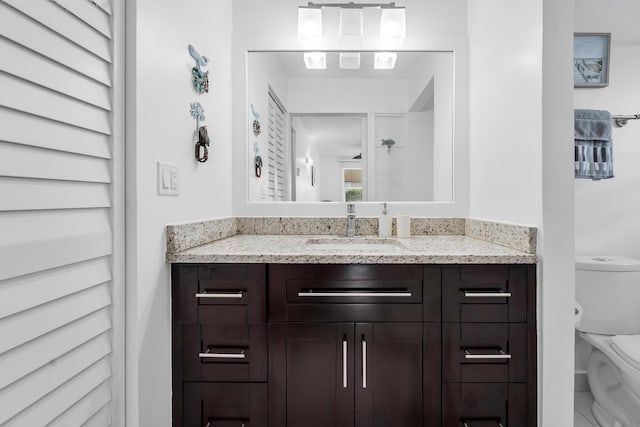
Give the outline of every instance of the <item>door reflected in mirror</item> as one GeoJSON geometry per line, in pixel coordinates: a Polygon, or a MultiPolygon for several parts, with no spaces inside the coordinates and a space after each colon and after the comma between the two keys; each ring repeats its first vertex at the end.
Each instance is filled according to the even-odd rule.
{"type": "Polygon", "coordinates": [[[451,201],[453,194],[453,54],[449,52],[398,52],[394,69],[381,70],[374,67],[374,52],[360,52],[360,69],[340,69],[339,52],[326,52],[326,69],[306,69],[303,52],[248,52],[248,97],[247,102],[249,163],[249,201],[293,201],[316,202],[373,201],[451,201]],[[264,173],[258,178],[253,172],[255,154],[262,156],[264,173]],[[257,113],[263,131],[256,135],[252,130],[257,113]]]}

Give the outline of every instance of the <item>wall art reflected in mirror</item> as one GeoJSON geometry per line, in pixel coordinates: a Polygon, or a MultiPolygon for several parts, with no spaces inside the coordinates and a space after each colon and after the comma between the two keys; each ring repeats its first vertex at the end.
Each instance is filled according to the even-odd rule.
{"type": "Polygon", "coordinates": [[[449,52],[325,52],[290,52],[249,52],[247,76],[247,140],[249,187],[249,201],[293,201],[316,202],[374,201],[451,201],[453,197],[453,54],[449,52]],[[256,143],[264,164],[260,178],[253,174],[256,143]],[[252,132],[255,111],[261,116],[262,132],[258,135],[252,132]]]}

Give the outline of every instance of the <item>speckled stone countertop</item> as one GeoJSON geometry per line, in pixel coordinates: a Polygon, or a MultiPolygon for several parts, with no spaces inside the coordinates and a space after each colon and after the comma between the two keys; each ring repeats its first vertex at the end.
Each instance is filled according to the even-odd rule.
{"type": "Polygon", "coordinates": [[[464,235],[425,235],[413,236],[407,239],[380,239],[375,236],[363,236],[350,239],[333,235],[280,235],[237,234],[199,246],[173,253],[167,252],[167,261],[177,263],[276,263],[341,264],[517,264],[531,264],[537,261],[536,255],[464,235]]]}

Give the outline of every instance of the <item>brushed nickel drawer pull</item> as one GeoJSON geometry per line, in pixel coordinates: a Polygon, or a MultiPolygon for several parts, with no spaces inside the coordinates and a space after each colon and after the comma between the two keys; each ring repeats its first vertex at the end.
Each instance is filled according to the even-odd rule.
{"type": "Polygon", "coordinates": [[[245,359],[246,357],[244,350],[239,353],[215,353],[209,352],[209,350],[206,351],[208,352],[203,353],[199,353],[199,358],[208,358],[231,359],[245,359]]]}
{"type": "Polygon", "coordinates": [[[362,340],[362,388],[365,389],[367,388],[367,343],[365,338],[363,335],[362,340]]]}
{"type": "MultiPolygon", "coordinates": [[[[211,427],[211,421],[209,421],[205,427],[211,427]]],[[[244,421],[241,425],[241,427],[246,427],[244,426],[246,425],[244,421]]]]}
{"type": "Polygon", "coordinates": [[[196,293],[195,296],[197,298],[241,298],[243,297],[243,293],[242,291],[238,291],[236,292],[227,292],[207,293],[209,292],[196,293]]]}
{"type": "Polygon", "coordinates": [[[347,365],[348,361],[347,356],[347,342],[346,337],[344,337],[342,342],[343,360],[343,388],[347,388],[348,384],[347,383],[347,375],[348,377],[347,369],[348,369],[347,365]]]}
{"type": "Polygon", "coordinates": [[[511,297],[511,292],[481,292],[465,291],[464,294],[465,297],[476,298],[483,298],[504,297],[511,297]]]}
{"type": "Polygon", "coordinates": [[[465,353],[465,359],[510,359],[512,355],[504,353],[501,349],[498,354],[474,354],[465,349],[464,351],[465,353]]]}
{"type": "Polygon", "coordinates": [[[411,297],[413,293],[400,291],[396,292],[386,292],[364,291],[332,291],[328,292],[318,291],[311,291],[298,292],[298,297],[411,297]]]}
{"type": "MultiPolygon", "coordinates": [[[[468,423],[470,422],[464,421],[463,423],[463,427],[472,427],[472,425],[468,423]]],[[[498,421],[496,421],[496,425],[499,427],[504,427],[502,423],[498,421]]]]}

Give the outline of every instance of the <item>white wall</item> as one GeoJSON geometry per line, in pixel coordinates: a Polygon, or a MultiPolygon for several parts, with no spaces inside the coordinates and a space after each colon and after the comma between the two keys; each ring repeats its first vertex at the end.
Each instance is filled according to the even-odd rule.
{"type": "MultiPolygon", "coordinates": [[[[640,121],[630,121],[628,125],[622,128],[613,127],[613,157],[615,178],[597,181],[575,179],[576,210],[575,215],[576,253],[580,255],[595,254],[614,254],[640,259],[640,240],[628,237],[640,235],[640,198],[637,193],[640,180],[640,169],[637,164],[640,159],[640,121]]],[[[640,65],[640,25],[636,22],[640,12],[640,3],[636,0],[617,0],[614,6],[604,0],[576,0],[575,25],[576,32],[611,32],[611,48],[610,81],[609,87],[596,89],[578,88],[574,90],[574,108],[600,109],[607,110],[614,114],[640,114],[640,81],[637,76],[640,65]]]]}
{"type": "Polygon", "coordinates": [[[368,112],[393,113],[406,113],[408,108],[408,80],[399,79],[289,79],[288,89],[289,97],[289,103],[288,107],[291,113],[364,113],[368,112]]]}
{"type": "Polygon", "coordinates": [[[480,218],[534,225],[538,227],[538,360],[539,426],[573,426],[573,242],[572,140],[572,94],[571,67],[573,20],[573,1],[544,0],[540,2],[490,0],[483,2],[469,2],[470,74],[470,216],[480,218]]]}
{"type": "MultiPolygon", "coordinates": [[[[575,179],[575,246],[577,255],[591,255],[595,254],[616,255],[640,259],[640,241],[629,236],[640,236],[640,199],[638,195],[640,147],[640,123],[632,121],[626,127],[613,129],[614,165],[615,178],[598,181],[575,179]]],[[[610,83],[608,87],[595,89],[579,88],[574,89],[574,108],[601,109],[608,110],[613,114],[640,114],[640,84],[637,71],[640,67],[640,27],[637,23],[637,18],[640,14],[640,3],[636,0],[618,0],[614,7],[606,0],[576,0],[575,32],[611,32],[611,44],[610,83]]],[[[585,373],[586,362],[591,346],[578,338],[576,345],[576,372],[585,373]]]]}
{"type": "MultiPolygon", "coordinates": [[[[261,177],[257,177],[252,172],[248,181],[248,194],[249,200],[258,200],[265,199],[268,192],[268,170],[269,164],[268,153],[269,97],[269,85],[287,110],[289,108],[288,97],[289,91],[282,65],[273,55],[253,53],[250,57],[250,65],[248,69],[247,83],[249,96],[248,103],[253,105],[256,111],[260,114],[261,134],[255,137],[252,130],[248,132],[249,138],[247,142],[247,167],[249,171],[254,171],[254,155],[253,142],[258,141],[259,153],[263,161],[261,177]]],[[[252,129],[254,117],[248,105],[249,112],[245,115],[248,119],[246,125],[247,129],[252,129]]]]}
{"type": "MultiPolygon", "coordinates": [[[[411,112],[407,114],[407,139],[405,197],[408,200],[432,200],[434,192],[434,181],[444,177],[435,177],[434,166],[434,109],[418,112],[411,112]]],[[[451,184],[451,174],[445,179],[451,184]]],[[[447,163],[452,164],[452,159],[450,156],[447,163]]]]}
{"type": "Polygon", "coordinates": [[[127,3],[127,271],[127,426],[169,426],[171,421],[170,281],[169,264],[165,262],[165,226],[172,223],[231,215],[231,92],[230,88],[231,0],[210,1],[196,0],[186,4],[167,0],[138,0],[127,3]],[[199,101],[205,110],[211,143],[208,163],[200,164],[194,159],[195,121],[189,114],[189,102],[199,101]],[[156,163],[159,159],[180,166],[180,195],[176,197],[157,196],[156,163]],[[192,87],[191,72],[194,63],[186,50],[189,43],[209,58],[210,90],[208,94],[197,94],[192,87]]]}
{"type": "MultiPolygon", "coordinates": [[[[454,87],[454,62],[449,54],[442,53],[430,61],[423,59],[421,64],[416,64],[416,70],[426,70],[427,72],[417,76],[410,82],[409,89],[410,94],[420,91],[428,84],[433,84],[433,94],[434,98],[433,109],[433,139],[433,190],[432,199],[436,201],[450,201],[454,199],[452,177],[454,173],[454,145],[450,143],[454,138],[454,97],[453,93],[454,87]],[[433,82],[428,81],[433,77],[433,82]]],[[[409,197],[408,200],[422,200],[409,197]]],[[[410,100],[411,106],[415,100],[410,100]]]]}
{"type": "Polygon", "coordinates": [[[484,2],[469,2],[470,78],[470,214],[474,217],[529,224],[539,224],[541,213],[541,88],[541,35],[542,17],[539,3],[507,0],[489,0],[484,2]]]}

